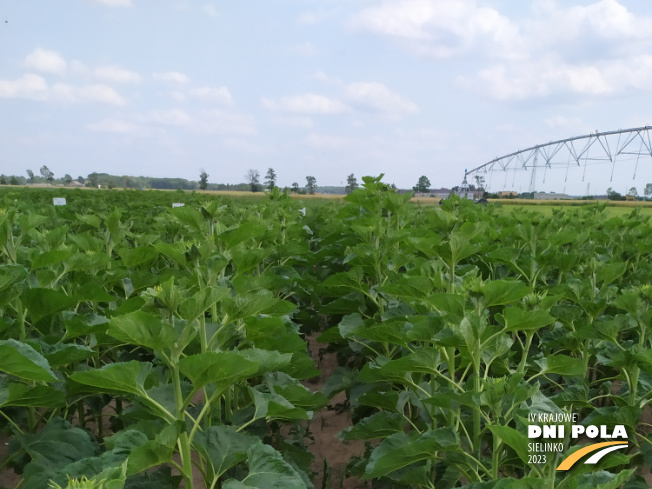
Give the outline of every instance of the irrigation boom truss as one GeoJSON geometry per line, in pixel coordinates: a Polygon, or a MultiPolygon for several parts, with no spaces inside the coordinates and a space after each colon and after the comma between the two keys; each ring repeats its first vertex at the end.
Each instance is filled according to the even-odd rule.
{"type": "Polygon", "coordinates": [[[567,173],[570,168],[583,167],[583,181],[587,166],[597,163],[612,163],[611,177],[617,160],[636,159],[635,176],[638,165],[638,161],[641,156],[652,157],[652,144],[650,133],[652,125],[635,128],[593,133],[550,142],[534,146],[499,157],[466,172],[465,177],[480,173],[531,170],[530,190],[532,191],[535,183],[537,169],[549,169],[566,167],[567,173]]]}

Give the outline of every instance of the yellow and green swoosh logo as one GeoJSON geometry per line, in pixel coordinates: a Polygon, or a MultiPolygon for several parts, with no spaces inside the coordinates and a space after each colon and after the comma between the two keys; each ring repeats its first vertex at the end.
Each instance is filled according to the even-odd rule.
{"type": "Polygon", "coordinates": [[[556,470],[568,470],[579,460],[586,455],[593,452],[598,451],[583,463],[588,464],[595,464],[603,457],[612,451],[627,447],[629,443],[620,441],[622,442],[605,442],[593,444],[585,447],[573,453],[564,459],[557,468],[556,470]]]}

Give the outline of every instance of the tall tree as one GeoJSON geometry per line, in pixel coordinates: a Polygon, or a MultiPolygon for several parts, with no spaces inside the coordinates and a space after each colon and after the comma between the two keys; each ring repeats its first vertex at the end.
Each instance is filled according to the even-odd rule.
{"type": "Polygon", "coordinates": [[[485,179],[483,175],[477,175],[477,173],[474,177],[475,180],[477,185],[478,190],[484,190],[485,183],[485,179]]]}
{"type": "Polygon", "coordinates": [[[208,181],[208,176],[209,176],[204,169],[202,169],[200,175],[200,177],[199,186],[201,190],[205,190],[207,189],[208,181]]]}
{"type": "Polygon", "coordinates": [[[99,175],[95,171],[87,176],[87,185],[93,188],[97,188],[99,183],[98,180],[99,175]]]}
{"type": "Polygon", "coordinates": [[[27,169],[26,171],[28,178],[28,182],[33,184],[35,176],[32,170],[31,169],[27,169]]]}
{"type": "Polygon", "coordinates": [[[349,194],[353,192],[358,186],[357,180],[352,172],[347,178],[347,185],[345,189],[346,194],[349,194]]]}
{"type": "Polygon", "coordinates": [[[260,175],[258,171],[251,168],[245,176],[246,180],[250,187],[251,192],[256,192],[260,190],[260,175]]]}
{"type": "Polygon", "coordinates": [[[41,176],[49,183],[51,184],[54,179],[54,173],[45,165],[43,165],[40,169],[41,176]]]}
{"type": "Polygon", "coordinates": [[[648,198],[652,197],[652,183],[648,183],[645,187],[644,192],[645,197],[648,198]]]}
{"type": "Polygon", "coordinates": [[[298,193],[299,191],[299,184],[297,182],[293,182],[292,185],[292,190],[294,193],[298,193]]]}
{"type": "Polygon", "coordinates": [[[316,178],[313,176],[307,176],[306,179],[306,190],[308,194],[312,195],[315,193],[316,187],[316,178]]]}
{"type": "Polygon", "coordinates": [[[632,187],[628,190],[627,195],[635,198],[638,197],[638,192],[636,187],[632,187]]]}
{"type": "Polygon", "coordinates": [[[418,193],[428,193],[431,184],[429,180],[426,176],[421,176],[418,181],[417,185],[413,187],[413,190],[418,193]]]}
{"type": "Polygon", "coordinates": [[[63,180],[65,185],[68,186],[72,183],[73,179],[71,175],[67,174],[65,174],[63,180]]]}
{"type": "Polygon", "coordinates": [[[273,190],[276,185],[276,174],[273,168],[268,168],[268,170],[265,179],[265,184],[266,188],[270,191],[273,190]]]}

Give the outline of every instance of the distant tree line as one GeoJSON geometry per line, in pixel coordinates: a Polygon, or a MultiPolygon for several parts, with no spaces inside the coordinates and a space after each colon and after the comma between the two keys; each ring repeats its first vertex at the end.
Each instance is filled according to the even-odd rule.
{"type": "MultiPolygon", "coordinates": [[[[607,198],[614,201],[635,200],[643,200],[639,196],[638,191],[636,187],[631,187],[624,196],[610,187],[607,190],[607,198]]],[[[652,195],[652,184],[648,183],[644,190],[645,199],[649,199],[652,195]]]]}
{"type": "MultiPolygon", "coordinates": [[[[272,190],[277,184],[277,174],[273,168],[268,168],[264,182],[261,184],[259,171],[252,169],[245,175],[245,182],[236,184],[220,183],[208,183],[209,174],[202,168],[197,182],[181,178],[162,178],[138,176],[121,176],[104,173],[92,172],[85,177],[81,176],[74,178],[69,174],[58,177],[44,164],[37,173],[30,169],[26,169],[25,176],[0,174],[0,185],[50,184],[63,186],[82,185],[87,187],[172,190],[177,189],[190,190],[237,191],[260,192],[264,190],[272,190]]],[[[297,181],[282,190],[300,194],[313,194],[319,189],[320,193],[328,193],[335,194],[342,193],[351,194],[359,185],[353,173],[347,176],[345,187],[331,186],[317,186],[316,177],[309,175],[305,177],[306,183],[302,187],[297,181]]],[[[636,187],[631,187],[624,195],[609,187],[606,193],[608,200],[652,200],[652,182],[644,186],[643,196],[639,195],[636,187]]],[[[429,193],[431,184],[429,179],[423,174],[412,190],[416,192],[429,193]]],[[[484,190],[484,177],[475,175],[476,185],[469,184],[470,190],[484,190]]],[[[502,196],[501,198],[517,198],[534,199],[534,192],[524,192],[517,195],[502,196]]],[[[498,198],[499,194],[485,192],[485,198],[498,198]]],[[[581,198],[594,199],[594,195],[581,198]]],[[[460,187],[453,187],[454,191],[460,187]]]]}
{"type": "MultiPolygon", "coordinates": [[[[121,176],[104,173],[92,172],[85,177],[81,176],[74,178],[68,174],[56,179],[53,172],[44,165],[37,175],[33,170],[26,170],[26,176],[16,175],[0,175],[0,185],[14,185],[47,184],[67,186],[75,185],[95,188],[99,187],[108,189],[115,188],[140,189],[170,189],[197,190],[201,189],[203,181],[192,181],[181,178],[164,178],[136,176],[121,176]]],[[[233,190],[244,191],[249,189],[247,183],[229,184],[208,183],[208,173],[205,177],[206,190],[233,190]]]]}
{"type": "MultiPolygon", "coordinates": [[[[274,168],[268,168],[263,185],[260,180],[260,173],[252,168],[245,176],[245,182],[236,184],[216,183],[209,183],[209,174],[202,168],[197,182],[181,178],[165,178],[121,175],[121,176],[104,173],[93,172],[84,177],[79,175],[75,180],[69,173],[57,179],[54,173],[44,164],[37,175],[32,169],[26,169],[26,176],[6,175],[0,175],[0,185],[19,185],[48,184],[62,186],[83,186],[93,188],[157,189],[168,190],[180,189],[185,190],[244,191],[259,192],[265,190],[273,190],[277,182],[277,176],[274,168]]],[[[297,182],[290,187],[285,187],[285,190],[305,194],[314,194],[318,188],[316,178],[309,175],[303,188],[297,182]]],[[[331,186],[322,188],[325,193],[349,193],[357,187],[357,181],[352,173],[347,179],[347,188],[331,186]]]]}
{"type": "MultiPolygon", "coordinates": [[[[264,186],[260,181],[260,174],[258,170],[250,169],[245,176],[248,186],[248,190],[254,193],[264,191],[262,190],[272,191],[276,186],[276,182],[277,176],[275,170],[269,167],[265,177],[264,186]]],[[[316,191],[317,188],[315,176],[306,176],[306,184],[304,188],[300,188],[299,184],[295,181],[290,188],[286,186],[284,190],[293,192],[294,193],[313,195],[316,191]]],[[[353,177],[355,179],[351,174],[349,178],[353,177]]]]}

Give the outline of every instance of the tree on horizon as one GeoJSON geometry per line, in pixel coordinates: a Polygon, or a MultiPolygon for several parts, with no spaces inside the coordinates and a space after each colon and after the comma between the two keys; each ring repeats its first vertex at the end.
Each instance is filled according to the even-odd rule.
{"type": "Polygon", "coordinates": [[[266,188],[270,191],[273,190],[276,185],[276,174],[273,168],[269,167],[265,179],[266,188]]]}
{"type": "Polygon", "coordinates": [[[203,168],[201,169],[199,185],[200,189],[201,190],[206,190],[208,185],[208,176],[209,176],[203,168]]]}
{"type": "Polygon", "coordinates": [[[345,189],[346,194],[350,194],[358,188],[358,185],[357,180],[353,173],[347,177],[347,185],[345,189]]]}
{"type": "Polygon", "coordinates": [[[306,187],[307,194],[314,195],[316,188],[316,178],[313,176],[307,176],[306,179],[307,182],[306,187]]]}
{"type": "Polygon", "coordinates": [[[260,180],[260,175],[258,170],[250,169],[245,176],[246,180],[250,187],[251,192],[254,193],[259,191],[260,183],[259,178],[260,180]]]}
{"type": "Polygon", "coordinates": [[[417,185],[413,187],[413,190],[418,193],[428,193],[430,188],[431,184],[428,178],[424,175],[419,178],[417,185]]]}
{"type": "Polygon", "coordinates": [[[49,183],[52,184],[52,183],[54,179],[54,173],[45,165],[43,165],[40,169],[41,176],[49,183]]]}

